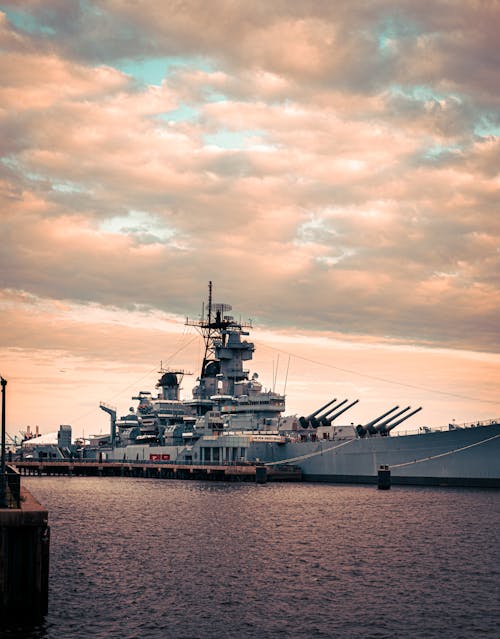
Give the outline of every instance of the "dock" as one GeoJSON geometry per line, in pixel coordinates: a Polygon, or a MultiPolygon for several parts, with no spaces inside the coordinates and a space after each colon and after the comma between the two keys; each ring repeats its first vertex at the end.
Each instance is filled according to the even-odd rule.
{"type": "Polygon", "coordinates": [[[50,531],[48,524],[48,512],[20,483],[18,474],[8,467],[9,484],[7,488],[8,498],[7,507],[0,509],[0,626],[3,621],[18,620],[23,621],[42,618],[48,611],[48,587],[50,531]]]}
{"type": "Polygon", "coordinates": [[[288,464],[283,464],[272,466],[256,463],[219,463],[202,464],[148,461],[113,461],[79,460],[55,461],[56,460],[28,461],[14,461],[13,465],[22,476],[87,476],[110,477],[137,477],[161,479],[204,480],[235,482],[251,481],[260,483],[290,481],[302,481],[302,472],[299,467],[288,464]]]}

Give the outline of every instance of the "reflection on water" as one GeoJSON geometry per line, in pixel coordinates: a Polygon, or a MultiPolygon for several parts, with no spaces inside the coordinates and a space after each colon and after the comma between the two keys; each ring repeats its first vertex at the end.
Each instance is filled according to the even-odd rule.
{"type": "Polygon", "coordinates": [[[5,638],[54,639],[98,637],[121,638],[222,638],[247,637],[317,638],[498,637],[498,612],[499,556],[496,539],[500,508],[498,491],[396,487],[386,492],[371,487],[310,484],[234,484],[122,478],[26,478],[23,482],[49,510],[51,529],[51,565],[49,613],[43,625],[35,628],[7,629],[5,638]]]}

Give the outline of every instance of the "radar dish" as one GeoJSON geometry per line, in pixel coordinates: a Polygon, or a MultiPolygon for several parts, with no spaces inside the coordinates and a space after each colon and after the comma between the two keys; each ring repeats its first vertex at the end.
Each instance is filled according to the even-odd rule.
{"type": "Polygon", "coordinates": [[[228,311],[232,310],[232,306],[228,304],[222,303],[215,303],[214,305],[214,309],[216,312],[218,311],[222,314],[228,311]]]}

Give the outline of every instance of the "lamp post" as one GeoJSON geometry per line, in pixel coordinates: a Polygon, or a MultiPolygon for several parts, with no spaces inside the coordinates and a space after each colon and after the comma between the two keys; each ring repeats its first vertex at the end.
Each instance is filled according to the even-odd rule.
{"type": "Polygon", "coordinates": [[[5,415],[5,400],[7,380],[0,376],[0,380],[2,397],[1,420],[1,452],[0,475],[0,508],[7,508],[6,479],[5,453],[6,449],[6,438],[5,415]]]}

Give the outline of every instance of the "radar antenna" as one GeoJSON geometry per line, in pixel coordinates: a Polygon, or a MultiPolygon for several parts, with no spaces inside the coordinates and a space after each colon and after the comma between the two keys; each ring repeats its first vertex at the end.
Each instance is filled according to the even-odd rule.
{"type": "Polygon", "coordinates": [[[241,333],[244,328],[251,328],[251,324],[243,324],[235,321],[234,317],[225,314],[232,310],[232,306],[228,304],[213,302],[213,286],[212,281],[209,281],[208,290],[208,303],[206,316],[203,308],[201,319],[197,321],[186,318],[186,325],[195,327],[201,334],[203,338],[205,347],[201,370],[200,379],[205,378],[207,368],[211,362],[215,361],[215,347],[226,346],[229,333],[236,331],[241,333]]]}

